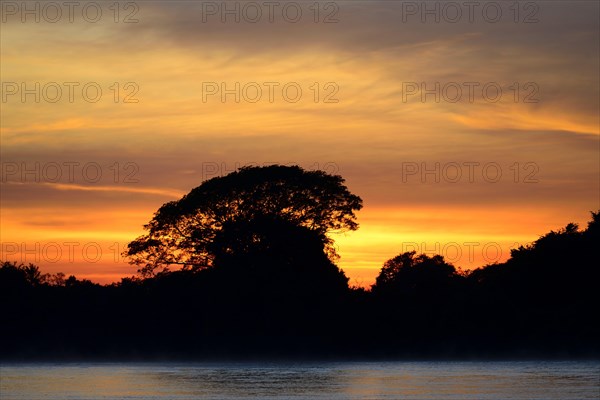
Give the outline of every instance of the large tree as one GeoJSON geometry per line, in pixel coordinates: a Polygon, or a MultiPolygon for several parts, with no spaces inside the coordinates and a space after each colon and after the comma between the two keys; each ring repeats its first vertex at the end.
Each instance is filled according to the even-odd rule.
{"type": "Polygon", "coordinates": [[[253,227],[252,221],[278,221],[305,230],[321,240],[325,252],[331,257],[337,256],[327,233],[358,229],[354,212],[362,208],[362,200],[347,189],[341,176],[328,174],[322,171],[307,171],[297,166],[274,165],[263,167],[244,167],[223,177],[216,177],[204,182],[179,200],[169,202],[160,207],[150,222],[145,226],[146,234],[129,243],[126,255],[139,267],[142,274],[148,276],[175,264],[191,269],[202,269],[212,267],[218,254],[233,254],[246,251],[247,246],[261,247],[264,236],[247,231],[242,235],[232,229],[242,226],[253,227]]]}

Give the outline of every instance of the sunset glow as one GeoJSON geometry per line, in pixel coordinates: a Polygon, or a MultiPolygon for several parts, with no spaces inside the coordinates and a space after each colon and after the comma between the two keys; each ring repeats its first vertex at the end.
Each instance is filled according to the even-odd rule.
{"type": "Polygon", "coordinates": [[[369,287],[385,260],[407,250],[443,255],[458,268],[469,269],[508,259],[510,249],[532,242],[542,234],[572,222],[585,224],[591,211],[600,209],[600,158],[598,1],[540,2],[535,22],[524,23],[525,9],[517,20],[507,6],[501,20],[493,24],[475,12],[475,21],[443,22],[408,14],[402,2],[336,2],[338,9],[321,9],[318,16],[302,2],[303,18],[291,23],[276,12],[273,23],[264,16],[256,24],[243,18],[225,23],[201,2],[137,2],[138,10],[121,8],[117,23],[106,2],[101,19],[93,24],[76,12],[72,23],[65,15],[55,23],[24,16],[20,9],[3,8],[0,44],[2,92],[0,116],[2,172],[1,225],[2,260],[37,263],[44,272],[61,272],[107,284],[137,272],[121,255],[127,243],[143,233],[143,227],[163,203],[176,200],[207,179],[229,173],[242,165],[294,164],[343,176],[350,191],[364,199],[357,231],[335,234],[341,265],[353,285],[369,287]],[[123,22],[135,10],[134,22],[123,22]],[[335,11],[329,24],[323,19],[335,11]]]}

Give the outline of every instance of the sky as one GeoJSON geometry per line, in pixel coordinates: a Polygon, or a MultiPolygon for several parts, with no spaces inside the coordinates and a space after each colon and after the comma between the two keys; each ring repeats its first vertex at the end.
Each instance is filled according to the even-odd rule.
{"type": "Polygon", "coordinates": [[[345,1],[212,2],[192,1],[2,2],[0,33],[1,56],[0,151],[2,165],[0,211],[1,260],[38,264],[44,272],[60,272],[106,284],[136,273],[120,254],[128,242],[144,233],[143,226],[163,203],[178,199],[208,178],[228,173],[243,165],[297,164],[306,169],[320,169],[343,176],[349,189],[365,201],[357,216],[359,230],[335,235],[341,265],[353,285],[370,286],[385,260],[405,251],[441,255],[464,270],[507,259],[510,250],[575,221],[584,227],[591,212],[600,209],[600,77],[598,1],[495,1],[465,2],[345,1]]]}

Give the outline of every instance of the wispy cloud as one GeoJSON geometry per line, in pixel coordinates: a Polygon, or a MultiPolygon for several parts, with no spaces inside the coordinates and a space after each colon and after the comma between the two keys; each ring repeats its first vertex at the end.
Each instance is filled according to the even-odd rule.
{"type": "Polygon", "coordinates": [[[57,190],[66,191],[80,191],[103,192],[119,192],[141,194],[158,195],[167,197],[176,198],[183,196],[183,192],[175,190],[159,188],[137,187],[111,186],[89,186],[73,184],[67,184],[43,182],[42,184],[57,190]]]}
{"type": "MultiPolygon", "coordinates": [[[[418,14],[403,22],[402,1],[340,1],[336,24],[315,23],[309,8],[299,23],[263,20],[259,23],[222,23],[219,15],[203,23],[201,2],[139,2],[138,23],[119,24],[110,17],[99,22],[21,23],[19,17],[1,25],[2,82],[26,82],[30,89],[37,82],[79,82],[73,103],[68,101],[65,85],[62,99],[55,103],[14,95],[0,107],[2,163],[42,164],[70,162],[95,162],[103,167],[103,179],[91,185],[78,173],[73,181],[13,182],[22,176],[16,173],[2,186],[3,237],[42,236],[61,229],[79,232],[77,224],[85,224],[86,235],[105,233],[118,222],[122,232],[138,232],[162,203],[179,198],[207,178],[228,173],[241,164],[296,163],[308,169],[333,164],[352,190],[365,199],[362,228],[349,242],[355,247],[348,253],[341,247],[343,267],[376,268],[398,238],[408,240],[411,233],[450,231],[455,221],[470,220],[469,230],[476,235],[503,235],[511,231],[534,238],[564,220],[586,221],[588,211],[598,207],[598,168],[600,67],[598,1],[538,1],[538,23],[515,23],[508,1],[498,24],[482,20],[482,4],[477,7],[476,22],[468,22],[466,8],[461,23],[423,22],[418,14]],[[420,182],[420,172],[403,182],[403,167],[407,161],[430,169],[450,163],[499,163],[503,173],[500,183],[485,182],[480,173],[476,182],[449,182],[443,174],[439,182],[420,182]],[[404,102],[405,82],[423,83],[430,89],[438,84],[473,82],[496,82],[506,94],[498,103],[485,100],[479,91],[472,102],[465,93],[456,103],[418,94],[404,102]],[[216,95],[203,102],[203,82],[225,83],[229,89],[250,82],[278,82],[275,102],[270,102],[266,91],[257,103],[216,95]],[[120,167],[135,162],[137,184],[114,184],[112,164],[120,167]],[[96,82],[104,92],[98,103],[83,100],[80,89],[86,82],[96,82]],[[288,82],[298,83],[304,92],[300,102],[284,101],[280,89],[288,82]],[[502,229],[486,232],[493,215],[472,212],[476,208],[494,207],[502,217],[502,229]],[[127,81],[139,85],[138,103],[122,103],[127,81]],[[540,86],[537,103],[522,102],[528,81],[540,86]],[[538,165],[537,184],[524,184],[525,162],[538,165]],[[337,84],[336,103],[323,103],[328,81],[337,84]],[[376,222],[370,215],[397,215],[391,210],[402,210],[401,216],[376,222]],[[511,88],[517,82],[520,90],[517,101],[511,88]],[[358,242],[368,243],[373,252],[367,251],[358,242]],[[520,170],[515,183],[515,162],[520,170]],[[516,216],[514,209],[528,210],[516,216]],[[120,99],[113,98],[118,86],[120,99]],[[27,227],[17,223],[29,219],[27,227]]],[[[81,273],[98,274],[83,265],[81,273]]]]}
{"type": "Polygon", "coordinates": [[[117,193],[128,193],[152,195],[157,195],[172,198],[178,198],[186,194],[180,190],[148,187],[139,187],[112,185],[83,185],[71,183],[34,182],[20,182],[8,181],[0,183],[2,185],[21,187],[26,186],[38,185],[55,190],[62,191],[102,192],[117,193]]]}

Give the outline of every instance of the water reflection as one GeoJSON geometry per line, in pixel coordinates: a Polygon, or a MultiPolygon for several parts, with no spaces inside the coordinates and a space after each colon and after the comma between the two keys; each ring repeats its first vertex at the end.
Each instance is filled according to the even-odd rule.
{"type": "Polygon", "coordinates": [[[309,366],[275,365],[266,366],[252,365],[239,365],[232,364],[206,367],[198,365],[159,371],[149,375],[150,379],[157,380],[161,386],[172,386],[185,387],[189,391],[184,395],[207,396],[214,394],[218,394],[227,398],[262,398],[283,392],[287,395],[296,397],[308,394],[318,393],[323,395],[335,393],[346,378],[325,366],[309,366]]]}
{"type": "Polygon", "coordinates": [[[91,363],[85,364],[4,364],[1,368],[0,394],[2,399],[61,399],[191,399],[363,399],[597,399],[600,391],[600,362],[397,362],[375,363],[356,362],[352,363],[306,363],[300,364],[278,363],[269,364],[233,363],[142,364],[130,363],[108,364],[91,363]]]}

